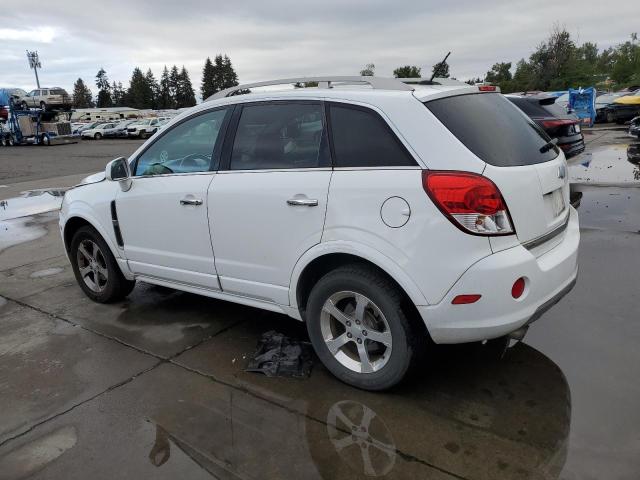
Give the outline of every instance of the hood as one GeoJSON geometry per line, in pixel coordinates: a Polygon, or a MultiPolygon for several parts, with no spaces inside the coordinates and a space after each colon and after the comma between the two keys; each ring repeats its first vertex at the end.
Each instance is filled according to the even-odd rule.
{"type": "Polygon", "coordinates": [[[90,175],[81,180],[81,182],[75,187],[79,186],[91,184],[100,182],[105,180],[106,176],[104,171],[100,172],[98,172],[90,175]]]}
{"type": "Polygon", "coordinates": [[[640,105],[640,95],[634,95],[629,95],[621,97],[615,100],[613,103],[617,104],[628,105],[640,105]]]}

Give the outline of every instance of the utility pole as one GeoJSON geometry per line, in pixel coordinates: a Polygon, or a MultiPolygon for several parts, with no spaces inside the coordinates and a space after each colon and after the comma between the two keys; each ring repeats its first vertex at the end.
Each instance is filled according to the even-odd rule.
{"type": "Polygon", "coordinates": [[[30,68],[34,69],[35,76],[38,89],[40,89],[40,87],[38,75],[37,70],[38,68],[42,68],[39,59],[38,52],[36,51],[32,51],[34,52],[27,51],[27,57],[29,62],[30,68]]]}

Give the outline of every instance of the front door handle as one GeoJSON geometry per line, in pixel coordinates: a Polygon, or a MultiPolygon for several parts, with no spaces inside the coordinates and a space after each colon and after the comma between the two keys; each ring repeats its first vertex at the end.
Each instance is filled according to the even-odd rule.
{"type": "Polygon", "coordinates": [[[186,205],[199,206],[203,204],[203,201],[200,199],[188,198],[188,197],[180,200],[180,204],[182,205],[186,205]]]}
{"type": "Polygon", "coordinates": [[[300,198],[294,198],[287,200],[287,204],[293,206],[304,206],[311,207],[318,206],[318,200],[316,199],[300,198]]]}

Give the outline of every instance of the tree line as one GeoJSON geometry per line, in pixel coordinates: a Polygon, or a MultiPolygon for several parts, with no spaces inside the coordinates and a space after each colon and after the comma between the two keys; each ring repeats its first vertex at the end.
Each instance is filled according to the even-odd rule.
{"type": "MultiPolygon", "coordinates": [[[[150,68],[144,74],[139,67],[134,67],[128,88],[124,88],[121,82],[110,82],[107,73],[104,68],[100,68],[95,77],[95,84],[98,90],[95,102],[91,91],[81,77],[76,80],[73,90],[73,103],[75,108],[108,107],[128,107],[140,109],[174,109],[194,106],[196,102],[195,92],[187,70],[184,66],[180,69],[175,65],[168,69],[166,64],[158,81],[150,68]]],[[[204,64],[202,82],[200,88],[201,97],[205,99],[223,89],[238,85],[238,77],[228,56],[217,54],[213,61],[208,57],[204,64]]]]}
{"type": "Polygon", "coordinates": [[[629,40],[615,46],[600,50],[596,43],[586,42],[579,45],[572,39],[570,33],[563,28],[555,26],[547,39],[538,45],[528,60],[522,59],[518,61],[512,75],[512,62],[499,62],[494,64],[484,77],[471,80],[467,83],[477,83],[483,80],[499,86],[504,93],[535,90],[548,91],[559,91],[573,88],[595,86],[600,89],[620,89],[626,87],[640,85],[640,44],[636,33],[631,34],[629,40]]]}

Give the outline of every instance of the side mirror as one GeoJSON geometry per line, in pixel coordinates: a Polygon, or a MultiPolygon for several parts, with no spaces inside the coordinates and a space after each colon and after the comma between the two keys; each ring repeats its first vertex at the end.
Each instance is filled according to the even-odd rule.
{"type": "Polygon", "coordinates": [[[122,190],[127,191],[132,187],[132,183],[130,167],[128,161],[123,157],[119,157],[109,162],[106,167],[105,172],[106,179],[110,181],[118,181],[122,190]]]}

